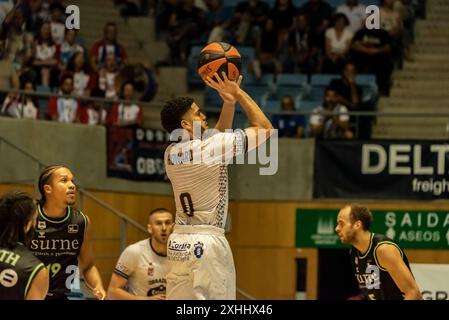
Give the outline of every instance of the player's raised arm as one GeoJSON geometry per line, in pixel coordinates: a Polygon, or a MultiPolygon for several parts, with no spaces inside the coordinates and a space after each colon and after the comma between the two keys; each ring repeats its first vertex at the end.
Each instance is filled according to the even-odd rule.
{"type": "Polygon", "coordinates": [[[241,75],[236,81],[232,81],[228,79],[226,73],[222,71],[223,81],[216,72],[213,76],[214,79],[208,76],[203,81],[210,87],[216,90],[220,96],[223,100],[223,104],[220,116],[215,127],[218,131],[223,132],[227,129],[231,129],[232,127],[237,99],[236,95],[240,86],[243,77],[241,75]]]}

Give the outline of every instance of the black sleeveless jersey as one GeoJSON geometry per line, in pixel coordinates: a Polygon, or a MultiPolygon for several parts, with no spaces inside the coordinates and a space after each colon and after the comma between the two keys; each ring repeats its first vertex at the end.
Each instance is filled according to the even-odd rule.
{"type": "Polygon", "coordinates": [[[87,228],[87,218],[82,212],[72,207],[67,208],[66,214],[63,218],[56,220],[45,215],[43,208],[39,205],[38,209],[39,213],[31,242],[30,249],[48,268],[50,276],[50,285],[47,299],[66,299],[72,288],[78,289],[79,283],[78,258],[87,228]]]}
{"type": "Polygon", "coordinates": [[[408,260],[405,254],[399,246],[392,240],[384,235],[372,233],[369,247],[366,253],[363,255],[354,247],[351,248],[350,253],[353,269],[360,288],[366,299],[371,300],[403,300],[403,294],[397,286],[387,271],[379,265],[377,260],[376,251],[379,245],[387,243],[396,246],[400,252],[403,260],[409,269],[410,268],[408,260]]]}
{"type": "Polygon", "coordinates": [[[27,294],[35,277],[41,269],[45,268],[44,264],[37,258],[22,244],[18,243],[16,247],[12,249],[6,248],[0,248],[0,300],[24,300],[27,294]]]}

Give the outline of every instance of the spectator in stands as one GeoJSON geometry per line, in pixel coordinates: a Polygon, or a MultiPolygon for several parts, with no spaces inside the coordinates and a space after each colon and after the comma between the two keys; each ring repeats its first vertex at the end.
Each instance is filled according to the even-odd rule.
{"type": "Polygon", "coordinates": [[[343,66],[347,59],[351,45],[353,34],[348,27],[349,21],[344,14],[339,13],[333,17],[332,26],[325,31],[325,58],[323,62],[323,72],[328,74],[341,73],[343,66]]]}
{"type": "Polygon", "coordinates": [[[281,44],[281,39],[271,19],[267,19],[265,25],[257,39],[256,44],[256,56],[251,65],[253,74],[256,79],[260,79],[263,73],[273,73],[277,74],[282,72],[282,66],[278,58],[278,54],[280,50],[281,44]]]}
{"type": "MultiPolygon", "coordinates": [[[[33,119],[39,119],[39,106],[37,100],[34,96],[15,93],[10,93],[6,98],[3,103],[0,114],[1,114],[16,118],[33,119]]],[[[31,92],[35,91],[34,85],[31,81],[27,81],[23,83],[20,89],[31,92]]]]}
{"type": "Polygon", "coordinates": [[[415,11],[413,4],[413,0],[397,0],[394,4],[394,10],[397,11],[401,18],[402,22],[404,28],[402,41],[404,50],[404,58],[409,61],[415,61],[411,53],[411,49],[410,47],[413,42],[414,38],[415,11]]]}
{"type": "MultiPolygon", "coordinates": [[[[56,121],[60,122],[69,123],[79,122],[80,118],[81,110],[79,102],[73,97],[56,97],[54,96],[49,99],[48,107],[48,111],[49,117],[52,121],[56,121]]],[[[62,76],[60,90],[58,94],[71,95],[73,91],[73,78],[70,74],[66,74],[62,76]]]]}
{"type": "Polygon", "coordinates": [[[64,66],[68,66],[67,65],[70,59],[76,52],[80,52],[84,54],[84,48],[78,43],[76,41],[77,32],[76,29],[66,29],[65,32],[65,38],[63,42],[60,47],[59,54],[59,59],[60,63],[64,66]]]}
{"type": "MultiPolygon", "coordinates": [[[[303,115],[283,114],[277,114],[272,117],[272,123],[275,128],[278,129],[278,137],[296,138],[300,138],[304,137],[304,130],[306,126],[306,121],[303,115]]],[[[292,96],[283,96],[281,100],[280,107],[283,112],[291,112],[296,110],[294,100],[292,96]]]]}
{"type": "Polygon", "coordinates": [[[400,68],[402,68],[403,48],[403,27],[402,20],[400,15],[394,8],[394,4],[395,0],[381,0],[380,17],[380,25],[381,29],[387,31],[390,36],[391,40],[391,45],[393,58],[400,68]]]}
{"type": "Polygon", "coordinates": [[[274,7],[271,11],[269,16],[270,16],[276,29],[277,30],[282,33],[287,33],[293,29],[294,25],[294,20],[297,9],[294,5],[292,0],[276,0],[274,7]]]}
{"type": "Polygon", "coordinates": [[[108,116],[108,122],[110,125],[123,126],[142,126],[143,122],[143,111],[142,107],[137,104],[130,102],[135,99],[134,86],[132,82],[126,82],[122,85],[121,92],[121,99],[126,100],[125,102],[119,103],[115,103],[112,107],[110,112],[108,116]]]}
{"type": "MultiPolygon", "coordinates": [[[[107,120],[107,112],[105,106],[104,108],[104,103],[90,100],[85,103],[85,106],[81,108],[80,121],[85,124],[92,125],[105,125],[107,120]]],[[[104,98],[104,92],[98,88],[94,88],[91,93],[91,97],[96,98],[104,98]]]]}
{"type": "Polygon", "coordinates": [[[339,79],[333,79],[329,85],[330,88],[334,89],[337,95],[337,99],[338,103],[342,104],[348,107],[351,111],[360,109],[362,102],[362,88],[357,85],[356,81],[357,71],[356,67],[353,62],[347,62],[343,68],[342,77],[339,79]]]}
{"type": "Polygon", "coordinates": [[[117,98],[117,93],[115,85],[115,80],[118,74],[118,67],[116,61],[115,55],[109,55],[106,57],[105,66],[100,69],[97,76],[98,82],[98,87],[105,92],[105,97],[113,99],[117,98]]]}
{"type": "Polygon", "coordinates": [[[199,40],[202,30],[204,30],[206,25],[206,19],[205,14],[202,10],[195,6],[193,0],[183,0],[180,5],[170,17],[168,31],[166,40],[170,50],[170,63],[173,65],[186,65],[188,57],[190,53],[190,42],[193,40],[199,40]]]}
{"type": "Polygon", "coordinates": [[[76,52],[69,61],[67,68],[67,72],[71,74],[73,78],[74,86],[73,95],[78,96],[89,96],[91,91],[96,85],[96,76],[92,73],[89,65],[85,59],[83,52],[76,52]]]}
{"type": "Polygon", "coordinates": [[[102,67],[103,67],[106,61],[106,57],[109,55],[115,55],[115,60],[118,66],[126,65],[127,59],[127,52],[125,48],[117,40],[118,34],[118,30],[117,25],[113,22],[108,22],[104,28],[104,38],[93,45],[90,52],[91,65],[94,71],[98,71],[102,67]]]}
{"type": "Polygon", "coordinates": [[[255,39],[250,37],[254,34],[254,30],[260,30],[266,25],[266,21],[269,17],[270,9],[269,5],[265,2],[260,0],[249,0],[240,2],[236,7],[234,13],[233,18],[230,24],[230,28],[234,31],[237,44],[254,44],[255,39]]]}
{"type": "Polygon", "coordinates": [[[312,37],[316,39],[318,45],[321,50],[324,50],[324,35],[325,31],[328,27],[330,22],[332,13],[332,9],[329,4],[325,1],[321,0],[310,0],[299,8],[298,12],[307,16],[308,25],[310,29],[312,37]]]}
{"type": "Polygon", "coordinates": [[[369,29],[365,26],[354,35],[352,45],[352,57],[359,72],[376,74],[378,88],[381,95],[389,95],[390,87],[390,80],[393,69],[392,42],[390,35],[384,29],[369,29]]]}
{"type": "Polygon", "coordinates": [[[309,74],[316,71],[317,62],[319,50],[318,45],[313,36],[312,36],[308,27],[307,17],[303,14],[298,14],[295,18],[295,29],[289,33],[289,38],[288,38],[290,58],[286,61],[283,64],[284,71],[291,71],[309,74]]]}
{"type": "Polygon", "coordinates": [[[60,45],[63,43],[65,34],[65,7],[61,3],[57,2],[53,2],[50,6],[50,14],[51,32],[53,41],[58,45],[60,45]]]}
{"type": "Polygon", "coordinates": [[[310,119],[310,123],[312,136],[316,138],[333,139],[352,139],[354,136],[349,127],[349,117],[347,108],[337,102],[337,94],[335,90],[331,88],[327,88],[325,91],[323,104],[314,109],[310,119]]]}
{"type": "Polygon", "coordinates": [[[39,32],[35,38],[34,45],[32,65],[38,75],[37,80],[38,84],[45,86],[49,86],[53,87],[56,86],[59,73],[57,55],[57,47],[53,41],[51,34],[51,26],[49,22],[44,22],[41,27],[39,32]]]}
{"type": "Polygon", "coordinates": [[[159,1],[156,10],[156,21],[155,26],[156,30],[156,34],[159,39],[165,39],[169,26],[171,16],[174,14],[176,9],[179,5],[179,0],[165,0],[163,1],[159,1]]]}
{"type": "Polygon", "coordinates": [[[38,33],[41,28],[42,24],[47,20],[48,16],[46,12],[43,8],[43,0],[28,0],[24,8],[25,12],[24,16],[26,17],[26,31],[34,34],[38,33]]]}
{"type": "Polygon", "coordinates": [[[230,7],[224,7],[224,0],[207,0],[206,2],[208,9],[206,13],[206,21],[207,25],[205,34],[207,37],[207,43],[218,41],[232,42],[231,37],[228,30],[228,26],[232,15],[232,11],[230,7]]]}
{"type": "Polygon", "coordinates": [[[343,4],[339,5],[336,10],[337,13],[342,13],[348,18],[349,22],[349,28],[352,32],[354,34],[363,27],[366,17],[366,9],[365,5],[359,3],[359,0],[348,0],[343,4]]]}

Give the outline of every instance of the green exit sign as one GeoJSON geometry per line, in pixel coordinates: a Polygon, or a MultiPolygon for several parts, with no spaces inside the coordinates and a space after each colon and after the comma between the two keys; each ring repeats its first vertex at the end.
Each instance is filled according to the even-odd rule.
{"type": "MultiPolygon", "coordinates": [[[[428,249],[449,249],[449,211],[401,210],[372,210],[373,216],[373,221],[371,229],[373,232],[384,234],[391,238],[403,248],[428,249]]],[[[298,208],[296,212],[296,247],[307,248],[307,247],[318,248],[346,248],[347,246],[340,243],[340,241],[335,231],[337,216],[339,209],[306,209],[298,208]]]]}

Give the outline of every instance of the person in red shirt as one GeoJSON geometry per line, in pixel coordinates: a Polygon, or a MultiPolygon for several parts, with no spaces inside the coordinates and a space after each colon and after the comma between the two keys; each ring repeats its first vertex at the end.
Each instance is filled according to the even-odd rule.
{"type": "Polygon", "coordinates": [[[105,63],[107,56],[111,54],[115,56],[118,65],[122,65],[126,64],[127,60],[127,51],[117,40],[118,31],[117,26],[114,22],[110,22],[105,25],[104,32],[104,38],[93,45],[90,52],[91,65],[94,71],[98,71],[105,63]]]}
{"type": "MultiPolygon", "coordinates": [[[[70,98],[60,97],[50,97],[48,105],[48,114],[51,120],[54,121],[69,123],[79,122],[81,110],[79,102],[75,99],[71,97],[70,98]]],[[[71,95],[73,91],[73,78],[70,74],[66,74],[62,77],[61,82],[60,90],[59,94],[71,95]]]]}

